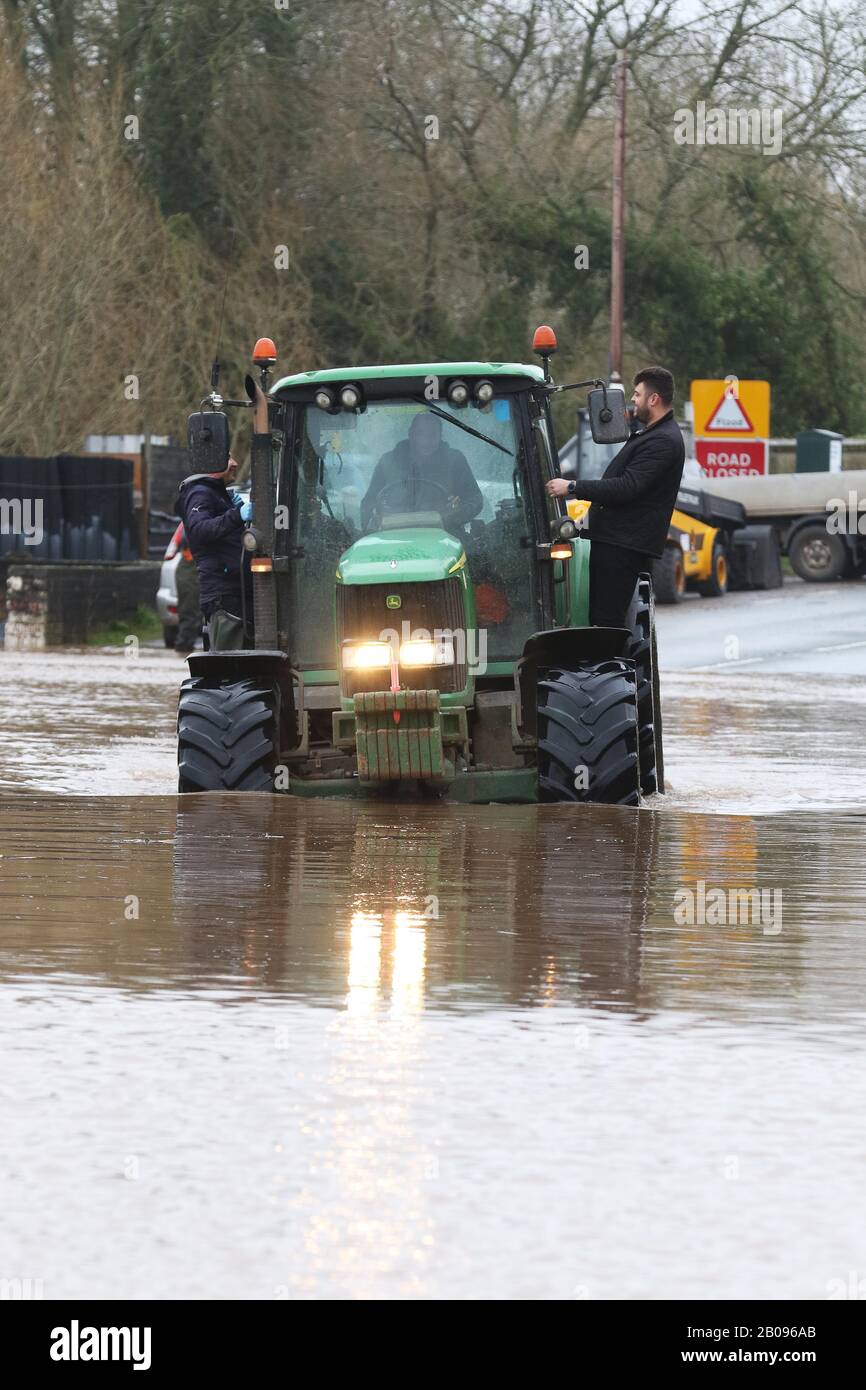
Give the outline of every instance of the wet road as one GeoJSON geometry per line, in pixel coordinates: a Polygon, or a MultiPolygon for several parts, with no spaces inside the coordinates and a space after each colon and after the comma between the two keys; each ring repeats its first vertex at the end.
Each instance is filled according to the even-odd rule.
{"type": "MultiPolygon", "coordinates": [[[[866,1058],[864,683],[843,670],[825,676],[821,691],[781,674],[672,670],[664,682],[671,795],[644,810],[427,806],[401,809],[256,797],[175,797],[172,725],[180,662],[156,650],[131,661],[121,655],[0,656],[0,786],[0,1034],[3,1040],[0,1277],[42,1279],[46,1296],[281,1297],[822,1297],[866,1265],[864,1065],[866,1058]],[[763,893],[742,913],[737,890],[763,893]]],[[[675,628],[688,607],[662,614],[662,661],[677,666],[675,628]]]]}
{"type": "Polygon", "coordinates": [[[657,611],[660,648],[666,670],[750,671],[757,675],[781,673],[803,676],[866,676],[866,579],[828,584],[808,584],[788,576],[782,589],[765,592],[733,593],[715,600],[690,595],[678,606],[660,606],[657,611]]]}

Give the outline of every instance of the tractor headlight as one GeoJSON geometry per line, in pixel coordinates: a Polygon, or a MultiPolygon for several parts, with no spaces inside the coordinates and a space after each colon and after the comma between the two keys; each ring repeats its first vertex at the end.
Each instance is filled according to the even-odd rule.
{"type": "Polygon", "coordinates": [[[468,403],[469,397],[469,388],[466,382],[460,379],[451,382],[447,389],[447,396],[452,405],[459,407],[463,407],[468,403]]]}
{"type": "Polygon", "coordinates": [[[387,668],[392,665],[392,648],[389,642],[360,642],[355,644],[349,643],[343,645],[342,652],[342,661],[343,669],[348,670],[387,668]]]}
{"type": "Polygon", "coordinates": [[[343,408],[347,410],[357,410],[361,404],[361,393],[359,388],[352,383],[343,387],[340,392],[340,401],[343,408]]]}
{"type": "Polygon", "coordinates": [[[475,388],[475,398],[478,403],[482,405],[488,404],[494,396],[494,387],[492,382],[486,379],[478,382],[475,388]]]}
{"type": "Polygon", "coordinates": [[[336,398],[334,392],[326,387],[319,387],[314,394],[314,400],[317,407],[323,411],[332,411],[335,406],[336,398]]]}
{"type": "Polygon", "coordinates": [[[400,650],[400,665],[410,667],[422,667],[454,664],[454,646],[452,641],[413,640],[402,643],[400,650]]]}

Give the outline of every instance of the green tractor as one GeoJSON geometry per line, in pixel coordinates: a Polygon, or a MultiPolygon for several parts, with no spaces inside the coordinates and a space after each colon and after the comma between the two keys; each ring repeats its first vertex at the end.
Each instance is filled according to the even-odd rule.
{"type": "Polygon", "coordinates": [[[650,576],[638,582],[627,629],[592,627],[588,624],[589,542],[544,484],[559,473],[549,402],[554,392],[585,387],[593,435],[600,442],[624,441],[628,434],[624,392],[599,381],[556,387],[548,369],[556,338],[544,327],[533,340],[543,366],[469,361],[305,371],[268,384],[276,353],[270,340],[259,340],[254,355],[260,379],[246,379],[247,401],[224,402],[216,375],[204,410],[190,419],[190,453],[194,471],[220,471],[228,455],[227,403],[252,410],[251,489],[254,519],[242,538],[250,559],[253,612],[246,615],[251,649],[194,654],[178,701],[179,791],[282,791],[301,796],[435,797],[476,803],[593,802],[638,805],[641,795],[663,790],[661,723],[650,576]]]}

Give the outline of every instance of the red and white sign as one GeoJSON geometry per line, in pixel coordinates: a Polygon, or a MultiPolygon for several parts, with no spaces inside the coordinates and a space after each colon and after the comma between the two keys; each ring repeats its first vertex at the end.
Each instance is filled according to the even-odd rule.
{"type": "Polygon", "coordinates": [[[739,434],[754,434],[755,428],[750,419],[741,400],[736,396],[726,392],[706,422],[705,430],[706,434],[728,436],[739,434]]]}
{"type": "Polygon", "coordinates": [[[732,439],[699,439],[695,441],[696,457],[704,473],[712,477],[749,476],[765,476],[767,472],[767,440],[732,439]]]}

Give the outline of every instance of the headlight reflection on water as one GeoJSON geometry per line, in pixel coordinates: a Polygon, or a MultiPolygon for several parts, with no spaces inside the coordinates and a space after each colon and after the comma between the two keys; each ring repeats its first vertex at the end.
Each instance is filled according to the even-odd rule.
{"type": "MultiPolygon", "coordinates": [[[[393,914],[393,931],[390,944],[391,1014],[398,1015],[415,1013],[423,1009],[426,963],[426,918],[414,909],[400,909],[393,914]]],[[[370,1014],[378,1007],[382,982],[383,933],[385,925],[384,914],[358,910],[351,915],[346,1008],[351,1014],[370,1014]]]]}

